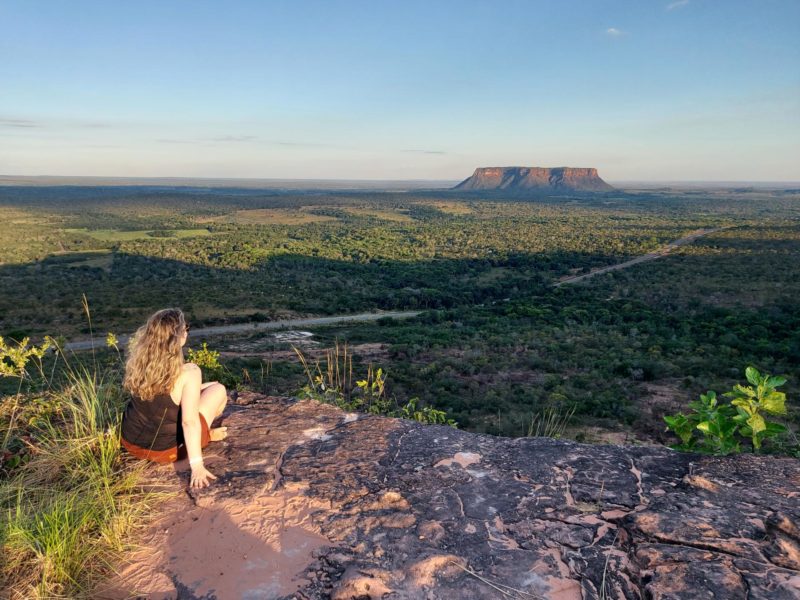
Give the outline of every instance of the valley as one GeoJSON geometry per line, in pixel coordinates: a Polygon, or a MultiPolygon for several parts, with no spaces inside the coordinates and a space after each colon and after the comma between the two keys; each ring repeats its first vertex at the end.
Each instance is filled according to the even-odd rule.
{"type": "Polygon", "coordinates": [[[486,196],[436,189],[412,191],[207,189],[171,187],[0,187],[0,285],[0,333],[7,338],[62,336],[72,350],[85,349],[90,329],[81,302],[86,294],[95,335],[132,333],[154,309],[174,305],[183,308],[193,328],[190,347],[205,342],[220,353],[233,381],[276,394],[292,394],[304,385],[304,374],[289,342],[267,331],[278,326],[313,331],[312,359],[322,359],[321,349],[349,344],[357,372],[371,363],[385,369],[389,393],[403,403],[412,398],[444,410],[467,430],[513,436],[526,435],[537,416],[549,411],[572,415],[567,435],[584,439],[620,436],[648,443],[666,441],[656,405],[676,410],[707,389],[724,389],[741,379],[746,365],[789,376],[790,394],[798,387],[800,356],[800,272],[800,196],[794,191],[709,189],[617,190],[592,195],[486,196]]]}

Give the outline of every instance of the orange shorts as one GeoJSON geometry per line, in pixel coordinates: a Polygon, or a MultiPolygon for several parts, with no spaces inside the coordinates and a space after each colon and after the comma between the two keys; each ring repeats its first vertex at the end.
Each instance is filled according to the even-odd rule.
{"type": "MultiPolygon", "coordinates": [[[[185,444],[159,451],[150,450],[131,444],[121,437],[121,445],[134,456],[141,459],[150,460],[159,463],[170,463],[187,457],[187,453],[185,444]]],[[[205,448],[210,441],[210,429],[203,415],[199,414],[201,425],[201,448],[205,448]]]]}

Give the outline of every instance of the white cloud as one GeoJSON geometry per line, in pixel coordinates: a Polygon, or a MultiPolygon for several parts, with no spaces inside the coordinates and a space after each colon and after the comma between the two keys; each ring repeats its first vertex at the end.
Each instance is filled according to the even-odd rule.
{"type": "Polygon", "coordinates": [[[610,36],[614,37],[618,37],[626,34],[624,33],[627,33],[623,31],[613,27],[607,29],[605,33],[610,36]]]}
{"type": "Polygon", "coordinates": [[[691,0],[675,0],[677,1],[672,2],[666,6],[666,10],[670,11],[679,8],[681,8],[689,4],[691,0]]]}

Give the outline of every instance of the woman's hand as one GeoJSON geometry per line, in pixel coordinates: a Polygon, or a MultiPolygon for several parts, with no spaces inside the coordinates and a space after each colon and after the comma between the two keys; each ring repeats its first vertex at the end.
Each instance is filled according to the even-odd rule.
{"type": "Polygon", "coordinates": [[[210,481],[218,478],[210,472],[201,464],[198,465],[193,467],[192,466],[190,483],[190,487],[195,488],[202,488],[210,485],[210,481]]]}

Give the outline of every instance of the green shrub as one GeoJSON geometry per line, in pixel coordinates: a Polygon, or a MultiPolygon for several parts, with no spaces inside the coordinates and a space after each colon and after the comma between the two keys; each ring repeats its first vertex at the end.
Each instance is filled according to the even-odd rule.
{"type": "Polygon", "coordinates": [[[205,341],[199,350],[188,349],[187,354],[187,360],[196,364],[202,371],[204,381],[217,381],[229,388],[235,388],[242,382],[231,371],[219,362],[219,352],[209,349],[205,341]]]}
{"type": "Polygon", "coordinates": [[[681,450],[722,455],[741,452],[743,439],[747,440],[756,452],[760,451],[765,441],[773,440],[788,430],[783,424],[766,420],[765,415],[786,415],[786,395],[776,389],[786,383],[785,377],[762,374],[750,365],[745,372],[749,386],[737,384],[723,396],[730,399],[730,403],[721,403],[713,390],[701,395],[699,400],[689,403],[692,412],[687,415],[681,413],[664,417],[668,430],[673,431],[680,439],[682,443],[672,447],[681,450]]]}

